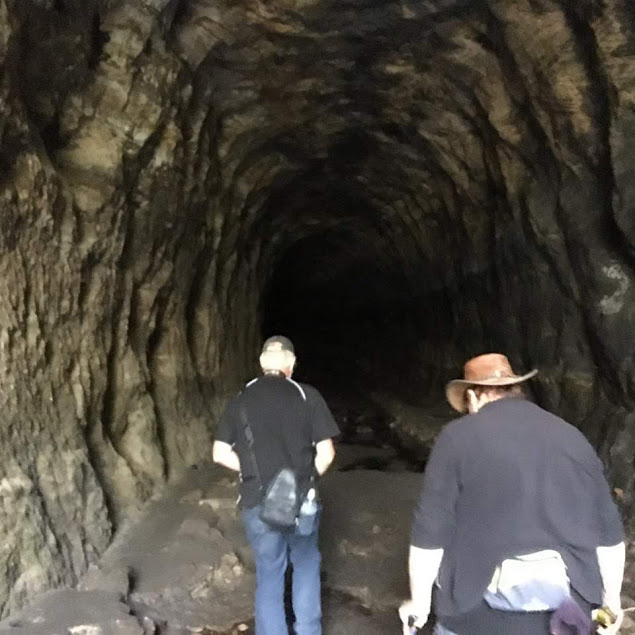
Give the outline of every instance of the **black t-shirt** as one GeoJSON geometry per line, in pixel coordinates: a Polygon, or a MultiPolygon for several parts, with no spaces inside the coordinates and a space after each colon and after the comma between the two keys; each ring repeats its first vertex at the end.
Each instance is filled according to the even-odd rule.
{"type": "Polygon", "coordinates": [[[241,506],[245,508],[253,507],[261,501],[262,495],[248,449],[241,413],[243,407],[254,438],[254,449],[258,469],[264,489],[282,467],[292,468],[296,473],[300,487],[306,487],[313,472],[314,456],[314,444],[339,435],[339,429],[326,403],[320,393],[313,386],[298,383],[281,375],[270,374],[248,383],[244,390],[230,401],[221,419],[215,439],[232,445],[239,457],[241,466],[241,506]]]}
{"type": "MultiPolygon", "coordinates": [[[[433,449],[425,472],[421,496],[415,514],[411,544],[424,549],[444,548],[436,595],[436,610],[440,618],[465,614],[479,604],[496,567],[504,559],[545,549],[554,549],[560,553],[567,567],[572,587],[589,603],[600,603],[602,586],[596,553],[596,547],[615,545],[624,539],[622,523],[603,473],[603,466],[595,451],[580,431],[525,399],[510,398],[490,403],[477,413],[460,418],[444,428],[433,449]]],[[[444,622],[449,627],[454,622],[444,622]]]]}

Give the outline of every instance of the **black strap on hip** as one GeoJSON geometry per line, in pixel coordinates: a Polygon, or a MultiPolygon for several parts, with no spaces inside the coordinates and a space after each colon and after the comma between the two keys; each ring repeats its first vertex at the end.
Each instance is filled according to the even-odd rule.
{"type": "Polygon", "coordinates": [[[253,433],[248,422],[245,404],[241,402],[240,409],[240,415],[244,430],[245,435],[247,442],[247,447],[250,457],[255,477],[256,477],[259,489],[262,492],[264,488],[262,482],[254,448],[255,442],[253,433]]]}

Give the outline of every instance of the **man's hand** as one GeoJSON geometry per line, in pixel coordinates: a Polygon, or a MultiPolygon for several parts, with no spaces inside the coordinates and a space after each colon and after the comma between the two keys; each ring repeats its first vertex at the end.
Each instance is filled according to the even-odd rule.
{"type": "Polygon", "coordinates": [[[409,552],[409,570],[411,599],[403,604],[399,609],[399,613],[404,626],[403,632],[411,635],[408,626],[408,617],[412,616],[416,618],[414,626],[420,628],[427,622],[431,608],[432,588],[440,567],[444,552],[443,548],[433,549],[423,549],[411,545],[409,552]]]}
{"type": "Polygon", "coordinates": [[[620,609],[616,611],[613,611],[616,616],[616,621],[612,624],[608,626],[598,626],[596,630],[597,633],[603,635],[614,635],[618,633],[623,621],[624,617],[624,611],[620,609]]]}
{"type": "Polygon", "coordinates": [[[412,600],[408,600],[401,605],[399,609],[399,615],[403,625],[403,635],[411,635],[412,631],[412,627],[409,623],[409,618],[412,617],[415,619],[413,626],[417,628],[422,628],[428,620],[430,609],[430,602],[426,605],[421,603],[417,604],[412,600]]]}
{"type": "Polygon", "coordinates": [[[241,468],[239,457],[234,451],[232,446],[224,442],[218,441],[214,441],[212,449],[212,457],[214,462],[224,466],[231,470],[239,472],[241,468]]]}

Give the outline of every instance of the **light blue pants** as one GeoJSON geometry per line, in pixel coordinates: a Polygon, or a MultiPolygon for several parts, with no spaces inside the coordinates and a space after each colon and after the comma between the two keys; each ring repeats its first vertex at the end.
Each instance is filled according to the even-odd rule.
{"type": "Polygon", "coordinates": [[[302,530],[276,531],[259,518],[260,506],[242,512],[248,540],[254,553],[256,568],[255,616],[256,628],[256,635],[284,635],[288,634],[284,605],[285,572],[289,561],[293,564],[292,587],[292,603],[295,616],[294,631],[296,635],[322,635],[321,622],[320,555],[318,547],[318,536],[319,514],[312,522],[308,535],[302,535],[302,530]]]}

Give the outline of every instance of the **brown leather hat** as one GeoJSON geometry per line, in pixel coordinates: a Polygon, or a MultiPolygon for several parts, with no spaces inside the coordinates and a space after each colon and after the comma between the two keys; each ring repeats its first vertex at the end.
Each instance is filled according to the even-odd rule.
{"type": "Polygon", "coordinates": [[[465,400],[465,392],[471,386],[506,386],[521,383],[536,375],[538,371],[535,369],[524,375],[519,376],[514,373],[507,356],[496,353],[491,353],[478,356],[469,360],[464,367],[464,379],[451,380],[446,387],[446,396],[451,406],[459,412],[463,413],[467,411],[465,400]]]}

